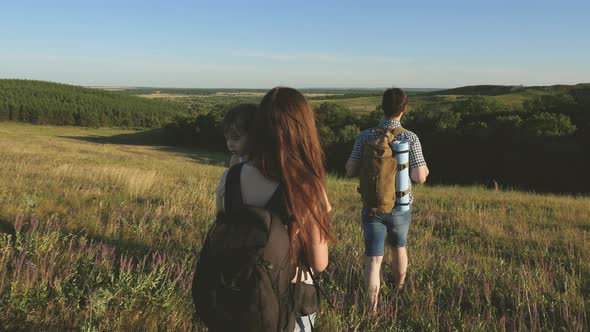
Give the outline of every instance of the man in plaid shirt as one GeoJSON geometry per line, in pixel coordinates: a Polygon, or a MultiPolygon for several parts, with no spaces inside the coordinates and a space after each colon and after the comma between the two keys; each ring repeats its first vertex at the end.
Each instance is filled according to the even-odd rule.
{"type": "MultiPolygon", "coordinates": [[[[398,282],[399,290],[403,287],[407,269],[408,261],[407,253],[405,248],[411,217],[413,197],[410,192],[410,207],[408,211],[401,212],[393,210],[388,213],[371,214],[368,210],[363,208],[361,215],[365,246],[365,253],[366,257],[364,275],[365,287],[369,296],[369,311],[376,312],[380,285],[380,271],[386,238],[393,249],[393,269],[398,282]]],[[[407,94],[397,87],[385,91],[381,106],[384,112],[384,119],[378,125],[383,128],[394,128],[400,126],[401,119],[407,110],[407,94]]],[[[418,183],[425,183],[429,171],[423,156],[420,142],[416,134],[407,130],[398,135],[398,139],[408,141],[410,148],[409,154],[410,176],[411,180],[418,183]]],[[[346,173],[350,178],[358,175],[365,142],[375,136],[375,130],[371,128],[363,131],[357,138],[346,166],[346,173]]]]}

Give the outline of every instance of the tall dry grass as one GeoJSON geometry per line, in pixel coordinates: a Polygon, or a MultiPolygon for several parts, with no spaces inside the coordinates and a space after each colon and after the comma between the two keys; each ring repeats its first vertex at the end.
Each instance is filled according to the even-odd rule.
{"type": "MultiPolygon", "coordinates": [[[[111,330],[202,330],[191,319],[190,283],[196,256],[202,239],[214,216],[214,189],[224,167],[198,164],[199,157],[186,151],[171,151],[167,148],[93,143],[91,137],[131,133],[122,130],[32,126],[0,122],[0,328],[111,330]]],[[[373,318],[365,312],[362,284],[363,243],[355,181],[330,177],[328,183],[328,193],[335,209],[334,222],[338,240],[330,246],[330,266],[321,278],[336,310],[324,305],[317,320],[320,331],[474,330],[478,331],[561,330],[583,331],[590,329],[590,199],[489,190],[476,187],[415,187],[416,202],[408,244],[410,263],[405,292],[394,293],[389,257],[385,260],[379,314],[373,318]]]]}

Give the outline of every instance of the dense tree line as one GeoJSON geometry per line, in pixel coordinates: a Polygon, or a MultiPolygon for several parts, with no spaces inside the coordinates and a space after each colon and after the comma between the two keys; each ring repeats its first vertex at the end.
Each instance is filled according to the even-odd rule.
{"type": "Polygon", "coordinates": [[[102,126],[131,127],[151,128],[160,127],[171,121],[174,116],[187,113],[187,107],[181,104],[130,96],[126,96],[103,90],[40,81],[0,79],[0,121],[16,121],[37,124],[68,125],[97,127],[102,126]]]}
{"type": "Polygon", "coordinates": [[[453,104],[450,108],[433,110],[419,109],[406,121],[406,125],[420,134],[427,159],[433,170],[432,178],[435,182],[464,184],[475,183],[491,184],[495,182],[505,187],[513,187],[543,191],[566,192],[590,192],[590,156],[587,152],[590,141],[590,104],[584,96],[590,95],[590,89],[580,90],[539,97],[524,103],[522,109],[510,110],[491,97],[471,97],[453,104]]]}
{"type": "Polygon", "coordinates": [[[467,86],[431,92],[428,94],[435,95],[465,95],[488,96],[492,96],[506,94],[522,90],[527,89],[520,85],[518,86],[492,85],[474,85],[470,86],[467,86]]]}
{"type": "MultiPolygon", "coordinates": [[[[590,155],[588,148],[590,141],[590,84],[572,86],[534,87],[545,94],[526,101],[521,107],[510,108],[491,95],[508,88],[489,86],[479,87],[481,95],[477,95],[478,87],[459,88],[470,94],[454,101],[429,93],[420,103],[414,104],[410,95],[410,110],[403,119],[403,125],[420,136],[426,158],[432,171],[429,181],[435,183],[470,184],[476,183],[487,184],[497,183],[502,186],[557,192],[590,192],[590,155]]],[[[0,121],[19,121],[39,124],[157,128],[163,127],[164,141],[169,144],[191,146],[221,151],[226,149],[221,126],[224,115],[233,105],[246,102],[259,103],[259,96],[190,98],[168,101],[152,100],[100,90],[46,82],[21,80],[0,80],[0,121]]],[[[377,124],[383,115],[379,109],[363,113],[355,112],[344,106],[328,102],[315,106],[318,128],[325,149],[328,167],[332,172],[342,173],[356,136],[363,130],[377,124]]]]}
{"type": "MultiPolygon", "coordinates": [[[[590,192],[590,155],[587,151],[590,140],[590,88],[582,86],[574,89],[541,96],[526,102],[518,109],[509,109],[494,97],[486,96],[468,96],[453,102],[438,102],[436,98],[411,109],[404,118],[403,125],[420,136],[426,158],[432,171],[430,178],[430,183],[463,184],[476,183],[542,191],[563,192],[590,192]]],[[[315,108],[318,127],[326,153],[328,168],[334,172],[341,173],[356,137],[362,130],[377,125],[383,114],[378,110],[360,114],[340,105],[324,102],[315,108]]],[[[166,127],[170,143],[203,147],[220,151],[225,150],[224,138],[220,128],[223,117],[230,105],[220,105],[195,117],[178,118],[166,127]]]]}

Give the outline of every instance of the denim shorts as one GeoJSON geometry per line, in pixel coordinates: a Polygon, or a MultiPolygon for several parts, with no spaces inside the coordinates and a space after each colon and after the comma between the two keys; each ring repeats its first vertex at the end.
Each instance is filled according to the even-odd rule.
{"type": "Polygon", "coordinates": [[[387,240],[388,244],[395,247],[405,247],[406,245],[408,232],[411,220],[412,205],[410,203],[408,211],[400,212],[393,210],[388,213],[378,213],[374,216],[370,216],[369,210],[363,208],[361,213],[362,217],[362,224],[365,246],[365,256],[384,256],[384,251],[385,241],[387,240]]]}

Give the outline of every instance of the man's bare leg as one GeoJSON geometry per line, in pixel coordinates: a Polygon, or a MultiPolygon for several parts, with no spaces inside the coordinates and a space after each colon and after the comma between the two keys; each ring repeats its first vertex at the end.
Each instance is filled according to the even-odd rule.
{"type": "Polygon", "coordinates": [[[406,275],[408,263],[408,259],[407,252],[405,247],[393,247],[392,254],[392,262],[393,266],[392,266],[394,274],[395,279],[398,283],[398,287],[401,288],[403,287],[406,275]]]}
{"type": "Polygon", "coordinates": [[[370,313],[375,313],[377,308],[379,291],[380,289],[380,270],[383,256],[367,256],[365,260],[364,279],[364,283],[366,292],[368,296],[368,303],[370,313]]]}

